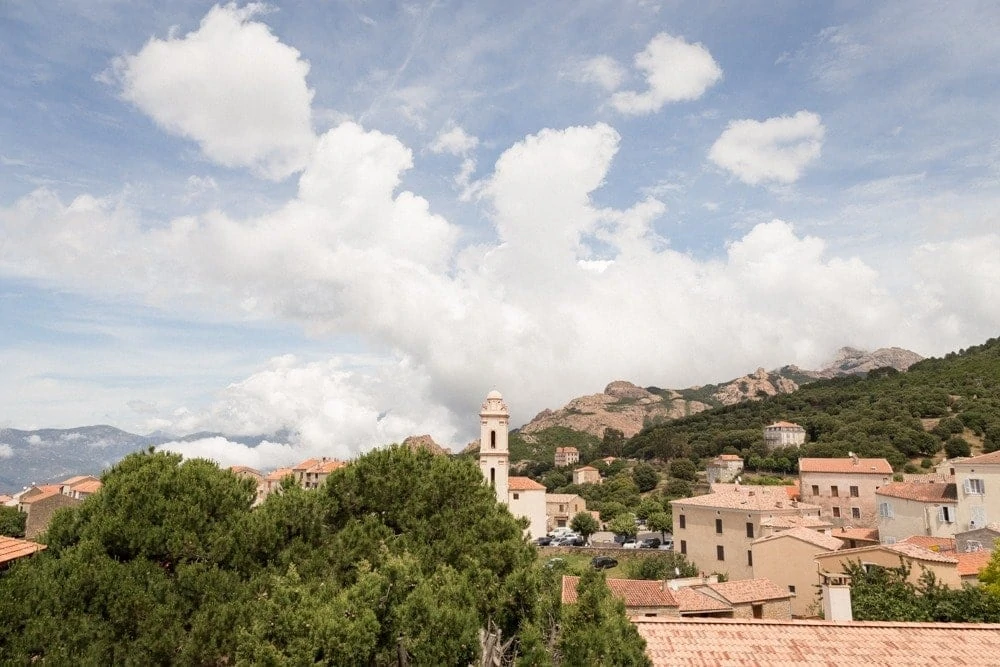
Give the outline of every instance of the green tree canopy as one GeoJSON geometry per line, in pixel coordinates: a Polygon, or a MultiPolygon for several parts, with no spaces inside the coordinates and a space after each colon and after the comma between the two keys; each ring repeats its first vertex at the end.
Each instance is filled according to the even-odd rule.
{"type": "Polygon", "coordinates": [[[607,586],[604,572],[588,568],[577,584],[577,603],[563,607],[563,629],[558,642],[558,648],[564,664],[570,666],[615,665],[645,666],[652,665],[645,653],[645,643],[633,624],[627,620],[623,602],[613,596],[607,586]]]}
{"type": "Polygon", "coordinates": [[[570,528],[585,538],[585,540],[589,540],[590,536],[597,532],[601,528],[598,522],[590,512],[582,511],[575,514],[570,523],[570,528]]]}

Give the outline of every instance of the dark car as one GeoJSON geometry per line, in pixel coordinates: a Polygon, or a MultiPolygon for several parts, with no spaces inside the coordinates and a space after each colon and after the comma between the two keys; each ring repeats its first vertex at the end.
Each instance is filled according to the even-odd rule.
{"type": "Polygon", "coordinates": [[[539,546],[549,546],[554,539],[550,536],[543,536],[536,538],[535,543],[539,546]]]}
{"type": "Polygon", "coordinates": [[[618,562],[616,559],[608,556],[595,556],[591,562],[592,566],[596,569],[609,569],[617,566],[618,562]]]}
{"type": "Polygon", "coordinates": [[[646,549],[658,549],[661,544],[661,539],[653,537],[643,539],[639,544],[639,548],[646,549]]]}
{"type": "Polygon", "coordinates": [[[576,536],[565,539],[562,543],[563,546],[572,546],[581,547],[586,545],[586,539],[581,536],[576,536]]]}

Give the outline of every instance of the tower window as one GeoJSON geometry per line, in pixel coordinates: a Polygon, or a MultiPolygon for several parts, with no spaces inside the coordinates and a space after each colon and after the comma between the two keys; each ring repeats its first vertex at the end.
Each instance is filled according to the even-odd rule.
{"type": "Polygon", "coordinates": [[[495,486],[495,468],[491,468],[490,471],[490,482],[491,486],[495,486]]]}
{"type": "Polygon", "coordinates": [[[497,448],[496,447],[496,432],[495,430],[491,430],[490,435],[490,447],[493,449],[497,448]]]}

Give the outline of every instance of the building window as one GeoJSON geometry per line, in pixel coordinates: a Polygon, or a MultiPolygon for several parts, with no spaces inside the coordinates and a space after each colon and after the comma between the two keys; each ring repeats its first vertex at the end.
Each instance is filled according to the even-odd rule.
{"type": "Polygon", "coordinates": [[[490,471],[490,482],[491,486],[495,486],[495,468],[491,468],[490,471]]]}
{"type": "Polygon", "coordinates": [[[861,517],[861,513],[860,508],[856,507],[852,507],[851,510],[852,514],[852,518],[856,519],[860,519],[861,517]]]}
{"type": "Polygon", "coordinates": [[[883,502],[878,505],[879,516],[883,518],[891,519],[894,515],[892,507],[890,503],[886,502],[883,502]]]}
{"type": "Polygon", "coordinates": [[[839,497],[839,491],[838,487],[834,485],[835,486],[831,486],[831,497],[839,497]]]}
{"type": "Polygon", "coordinates": [[[794,585],[788,585],[788,588],[789,592],[794,594],[796,591],[796,589],[794,585]]]}
{"type": "Polygon", "coordinates": [[[819,494],[819,486],[817,485],[812,485],[811,490],[812,488],[812,495],[814,496],[818,496],[819,494]]]}
{"type": "Polygon", "coordinates": [[[518,500],[519,498],[519,494],[517,493],[513,493],[513,500],[518,500]]]}
{"type": "Polygon", "coordinates": [[[559,506],[559,512],[562,513],[565,511],[565,505],[561,504],[559,506]]]}
{"type": "Polygon", "coordinates": [[[832,507],[832,516],[835,518],[841,518],[841,514],[840,507],[832,507]]]}
{"type": "Polygon", "coordinates": [[[746,536],[749,538],[754,538],[754,526],[752,522],[746,522],[746,536]]]}
{"type": "Polygon", "coordinates": [[[859,497],[859,487],[857,486],[850,486],[849,488],[851,497],[859,497]]]}
{"type": "Polygon", "coordinates": [[[748,549],[747,554],[747,565],[750,567],[754,566],[753,565],[753,560],[752,551],[748,549]]]}
{"type": "Polygon", "coordinates": [[[490,435],[490,445],[491,449],[495,449],[496,447],[496,432],[495,430],[491,430],[490,435]]]}
{"type": "Polygon", "coordinates": [[[722,519],[718,518],[715,521],[715,532],[720,535],[723,531],[722,523],[722,519]]]}
{"type": "Polygon", "coordinates": [[[754,619],[763,619],[763,604],[752,604],[752,613],[754,619]]]}
{"type": "Polygon", "coordinates": [[[681,514],[680,516],[679,514],[679,528],[681,529],[685,529],[686,527],[686,519],[685,515],[681,514]]]}
{"type": "Polygon", "coordinates": [[[954,509],[948,506],[941,506],[938,510],[938,518],[940,522],[949,523],[954,522],[955,518],[954,513],[954,509]]]}
{"type": "Polygon", "coordinates": [[[684,555],[688,554],[687,553],[687,549],[686,540],[681,540],[680,543],[680,553],[684,555]]]}
{"type": "Polygon", "coordinates": [[[979,495],[985,495],[985,485],[983,479],[975,478],[969,478],[964,480],[963,487],[966,494],[979,495]]]}
{"type": "Polygon", "coordinates": [[[717,545],[717,560],[722,561],[726,560],[725,559],[724,550],[724,546],[722,545],[717,545]]]}

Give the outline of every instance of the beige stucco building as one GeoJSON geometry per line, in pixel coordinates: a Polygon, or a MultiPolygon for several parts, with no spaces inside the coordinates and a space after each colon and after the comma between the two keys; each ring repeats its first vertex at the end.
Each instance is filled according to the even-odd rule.
{"type": "Polygon", "coordinates": [[[25,538],[31,540],[45,532],[55,512],[61,508],[79,506],[83,500],[62,493],[60,485],[46,485],[38,487],[34,487],[20,497],[19,504],[20,511],[26,514],[25,527],[25,538]]]}
{"type": "Polygon", "coordinates": [[[573,484],[584,484],[589,483],[598,484],[602,482],[600,472],[595,468],[591,466],[584,466],[573,470],[573,484]]]}
{"type": "Polygon", "coordinates": [[[990,453],[953,462],[957,496],[957,531],[976,530],[985,527],[991,522],[1000,521],[1000,451],[990,453]]]}
{"type": "Polygon", "coordinates": [[[917,584],[924,569],[931,571],[940,583],[952,588],[961,588],[962,580],[958,570],[958,560],[953,553],[935,551],[907,542],[901,542],[894,544],[883,544],[851,549],[842,549],[822,554],[818,554],[815,558],[819,571],[831,575],[847,573],[847,564],[860,562],[864,566],[872,565],[888,568],[899,568],[901,561],[910,567],[909,582],[917,584]]]}
{"type": "Polygon", "coordinates": [[[709,484],[724,483],[729,483],[734,481],[740,474],[744,467],[744,463],[743,458],[737,455],[726,454],[722,454],[711,461],[706,467],[707,473],[707,480],[709,484]]]}
{"type": "Polygon", "coordinates": [[[806,516],[819,517],[820,510],[817,506],[790,500],[784,487],[750,486],[738,486],[733,489],[691,498],[670,501],[674,523],[674,549],[683,554],[702,571],[728,573],[730,580],[749,579],[754,576],[754,563],[751,545],[762,533],[762,522],[775,517],[788,516],[806,516]]]}
{"type": "Polygon", "coordinates": [[[570,446],[565,447],[557,447],[554,456],[554,467],[563,467],[573,465],[579,462],[579,452],[577,448],[570,446]]]}
{"type": "Polygon", "coordinates": [[[795,527],[759,538],[752,543],[754,577],[765,578],[784,588],[794,596],[790,601],[791,614],[797,617],[810,617],[818,615],[821,603],[815,565],[815,556],[840,549],[843,545],[842,541],[807,527],[795,527]]]}
{"type": "Polygon", "coordinates": [[[877,523],[880,540],[884,543],[894,543],[913,536],[953,537],[957,531],[957,500],[955,484],[935,482],[927,483],[903,482],[886,484],[876,491],[877,523]]]}
{"type": "Polygon", "coordinates": [[[820,506],[824,515],[830,517],[836,524],[871,528],[877,525],[875,490],[892,481],[892,468],[886,459],[865,459],[851,456],[844,458],[804,458],[799,460],[800,498],[805,502],[820,506]]]}
{"type": "Polygon", "coordinates": [[[806,436],[806,432],[804,428],[797,424],[785,421],[780,421],[764,427],[764,437],[765,443],[768,449],[774,449],[779,447],[794,446],[799,446],[805,443],[806,436]]]}
{"type": "Polygon", "coordinates": [[[569,526],[574,516],[580,512],[586,511],[586,501],[580,496],[576,494],[545,494],[547,528],[551,530],[557,527],[564,527],[569,526]]]}

